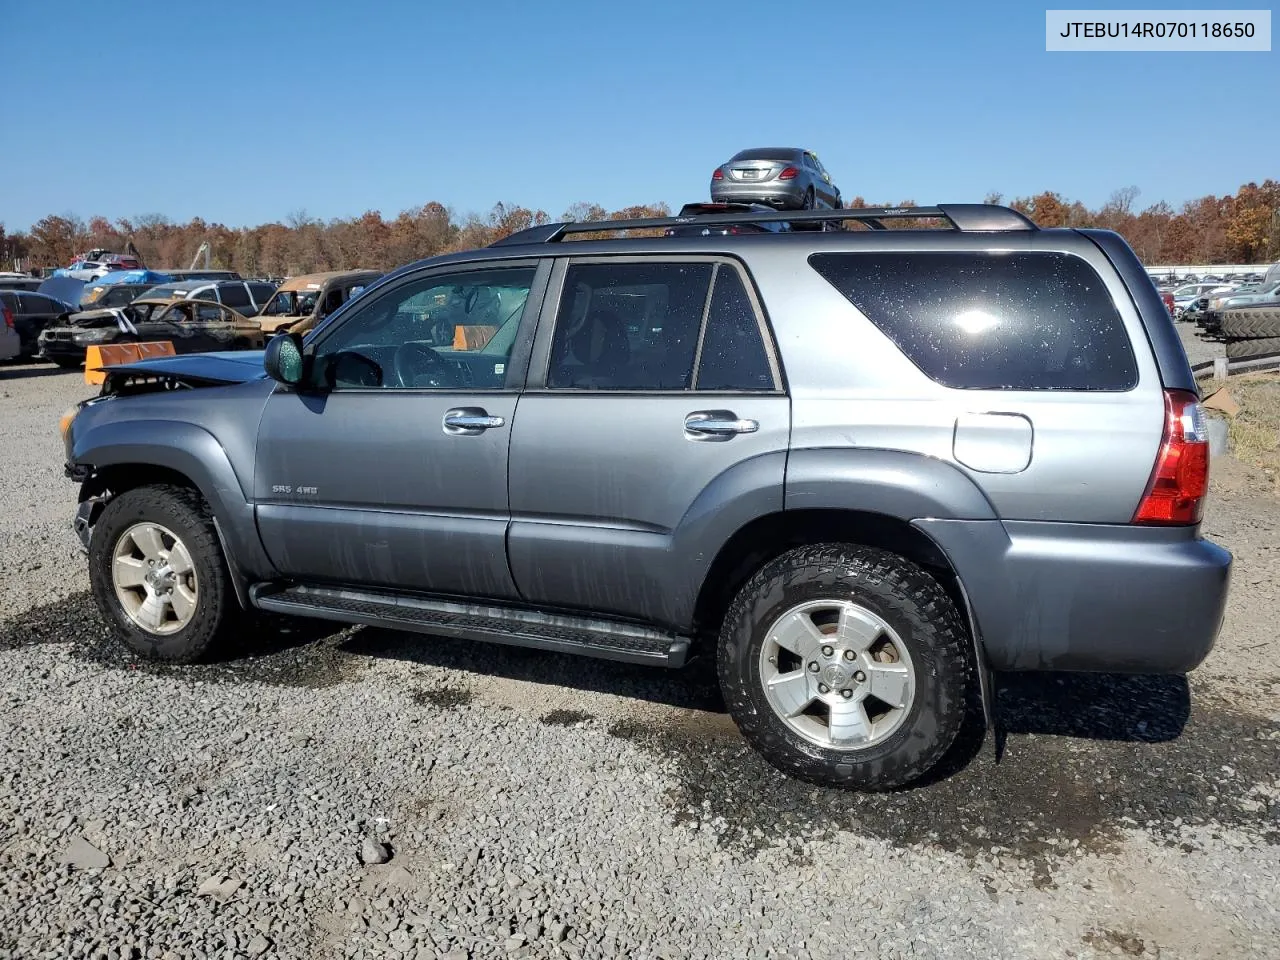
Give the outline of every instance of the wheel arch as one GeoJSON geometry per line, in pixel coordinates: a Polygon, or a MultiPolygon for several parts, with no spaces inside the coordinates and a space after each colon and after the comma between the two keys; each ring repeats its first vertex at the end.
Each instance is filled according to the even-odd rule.
{"type": "Polygon", "coordinates": [[[814,543],[839,542],[878,548],[894,553],[922,567],[938,581],[957,608],[968,631],[987,725],[993,722],[993,688],[982,638],[962,577],[942,547],[921,528],[895,515],[862,509],[819,507],[783,510],[756,517],[733,533],[713,558],[700,587],[694,606],[694,627],[700,646],[708,645],[708,639],[717,630],[735,595],[753,574],[770,561],[792,549],[814,543]]]}
{"type": "Polygon", "coordinates": [[[209,505],[238,596],[243,601],[247,581],[269,578],[275,574],[257,533],[253,507],[223,447],[210,432],[196,425],[161,421],[128,421],[103,424],[76,437],[70,463],[87,472],[80,486],[79,499],[86,522],[91,526],[95,512],[84,508],[127,490],[151,484],[168,484],[196,490],[209,505]]]}

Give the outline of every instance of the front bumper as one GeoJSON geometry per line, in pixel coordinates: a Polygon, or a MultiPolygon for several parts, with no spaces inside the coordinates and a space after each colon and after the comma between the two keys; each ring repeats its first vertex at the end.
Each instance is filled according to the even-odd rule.
{"type": "Polygon", "coordinates": [[[54,339],[42,332],[36,343],[36,357],[44,360],[65,359],[83,362],[86,356],[86,345],[78,344],[69,339],[54,339]]]}
{"type": "Polygon", "coordinates": [[[1199,537],[1196,529],[1034,522],[920,520],[915,524],[936,541],[949,557],[962,582],[992,668],[1013,671],[1055,670],[1178,675],[1196,668],[1209,653],[1220,631],[1229,590],[1232,556],[1226,549],[1199,537]]]}

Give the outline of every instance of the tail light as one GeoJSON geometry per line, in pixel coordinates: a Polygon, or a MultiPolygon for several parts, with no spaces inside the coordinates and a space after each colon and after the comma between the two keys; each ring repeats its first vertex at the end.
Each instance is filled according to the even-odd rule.
{"type": "Polygon", "coordinates": [[[5,326],[11,330],[15,329],[15,321],[13,311],[7,306],[1,306],[0,310],[3,314],[5,326]]]}
{"type": "Polygon", "coordinates": [[[1206,416],[1197,396],[1187,391],[1170,390],[1165,392],[1165,422],[1161,444],[1151,478],[1133,519],[1136,524],[1190,525],[1200,522],[1209,481],[1209,449],[1206,416]]]}
{"type": "Polygon", "coordinates": [[[778,179],[783,180],[790,180],[797,176],[799,172],[798,169],[792,166],[788,166],[778,175],[778,179]]]}
{"type": "Polygon", "coordinates": [[[723,172],[721,168],[716,168],[712,175],[712,180],[723,180],[723,172]]]}

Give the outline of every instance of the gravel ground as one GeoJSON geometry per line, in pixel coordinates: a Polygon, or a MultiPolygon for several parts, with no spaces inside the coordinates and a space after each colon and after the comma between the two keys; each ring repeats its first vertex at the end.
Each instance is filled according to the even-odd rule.
{"type": "Polygon", "coordinates": [[[766,768],[739,739],[703,666],[675,673],[365,629],[262,629],[209,665],[164,669],[135,662],[109,641],[88,597],[83,558],[67,526],[75,487],[62,477],[56,416],[88,389],[76,375],[0,366],[0,570],[0,898],[0,957],[401,957],[1096,957],[1280,957],[1280,657],[1274,639],[1280,504],[1234,461],[1218,461],[1206,531],[1235,550],[1238,565],[1224,634],[1206,665],[1186,680],[1058,676],[1002,678],[1000,700],[1009,736],[997,764],[991,738],[962,737],[943,780],[891,796],[854,796],[802,786],[766,768]]]}

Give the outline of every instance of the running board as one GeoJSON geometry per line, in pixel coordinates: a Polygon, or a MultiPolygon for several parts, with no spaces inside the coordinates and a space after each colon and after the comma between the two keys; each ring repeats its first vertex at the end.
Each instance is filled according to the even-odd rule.
{"type": "Polygon", "coordinates": [[[683,666],[689,653],[690,638],[627,622],[549,613],[529,609],[351,589],[300,585],[284,587],[258,583],[248,593],[253,606],[268,612],[512,645],[674,668],[683,666]]]}

